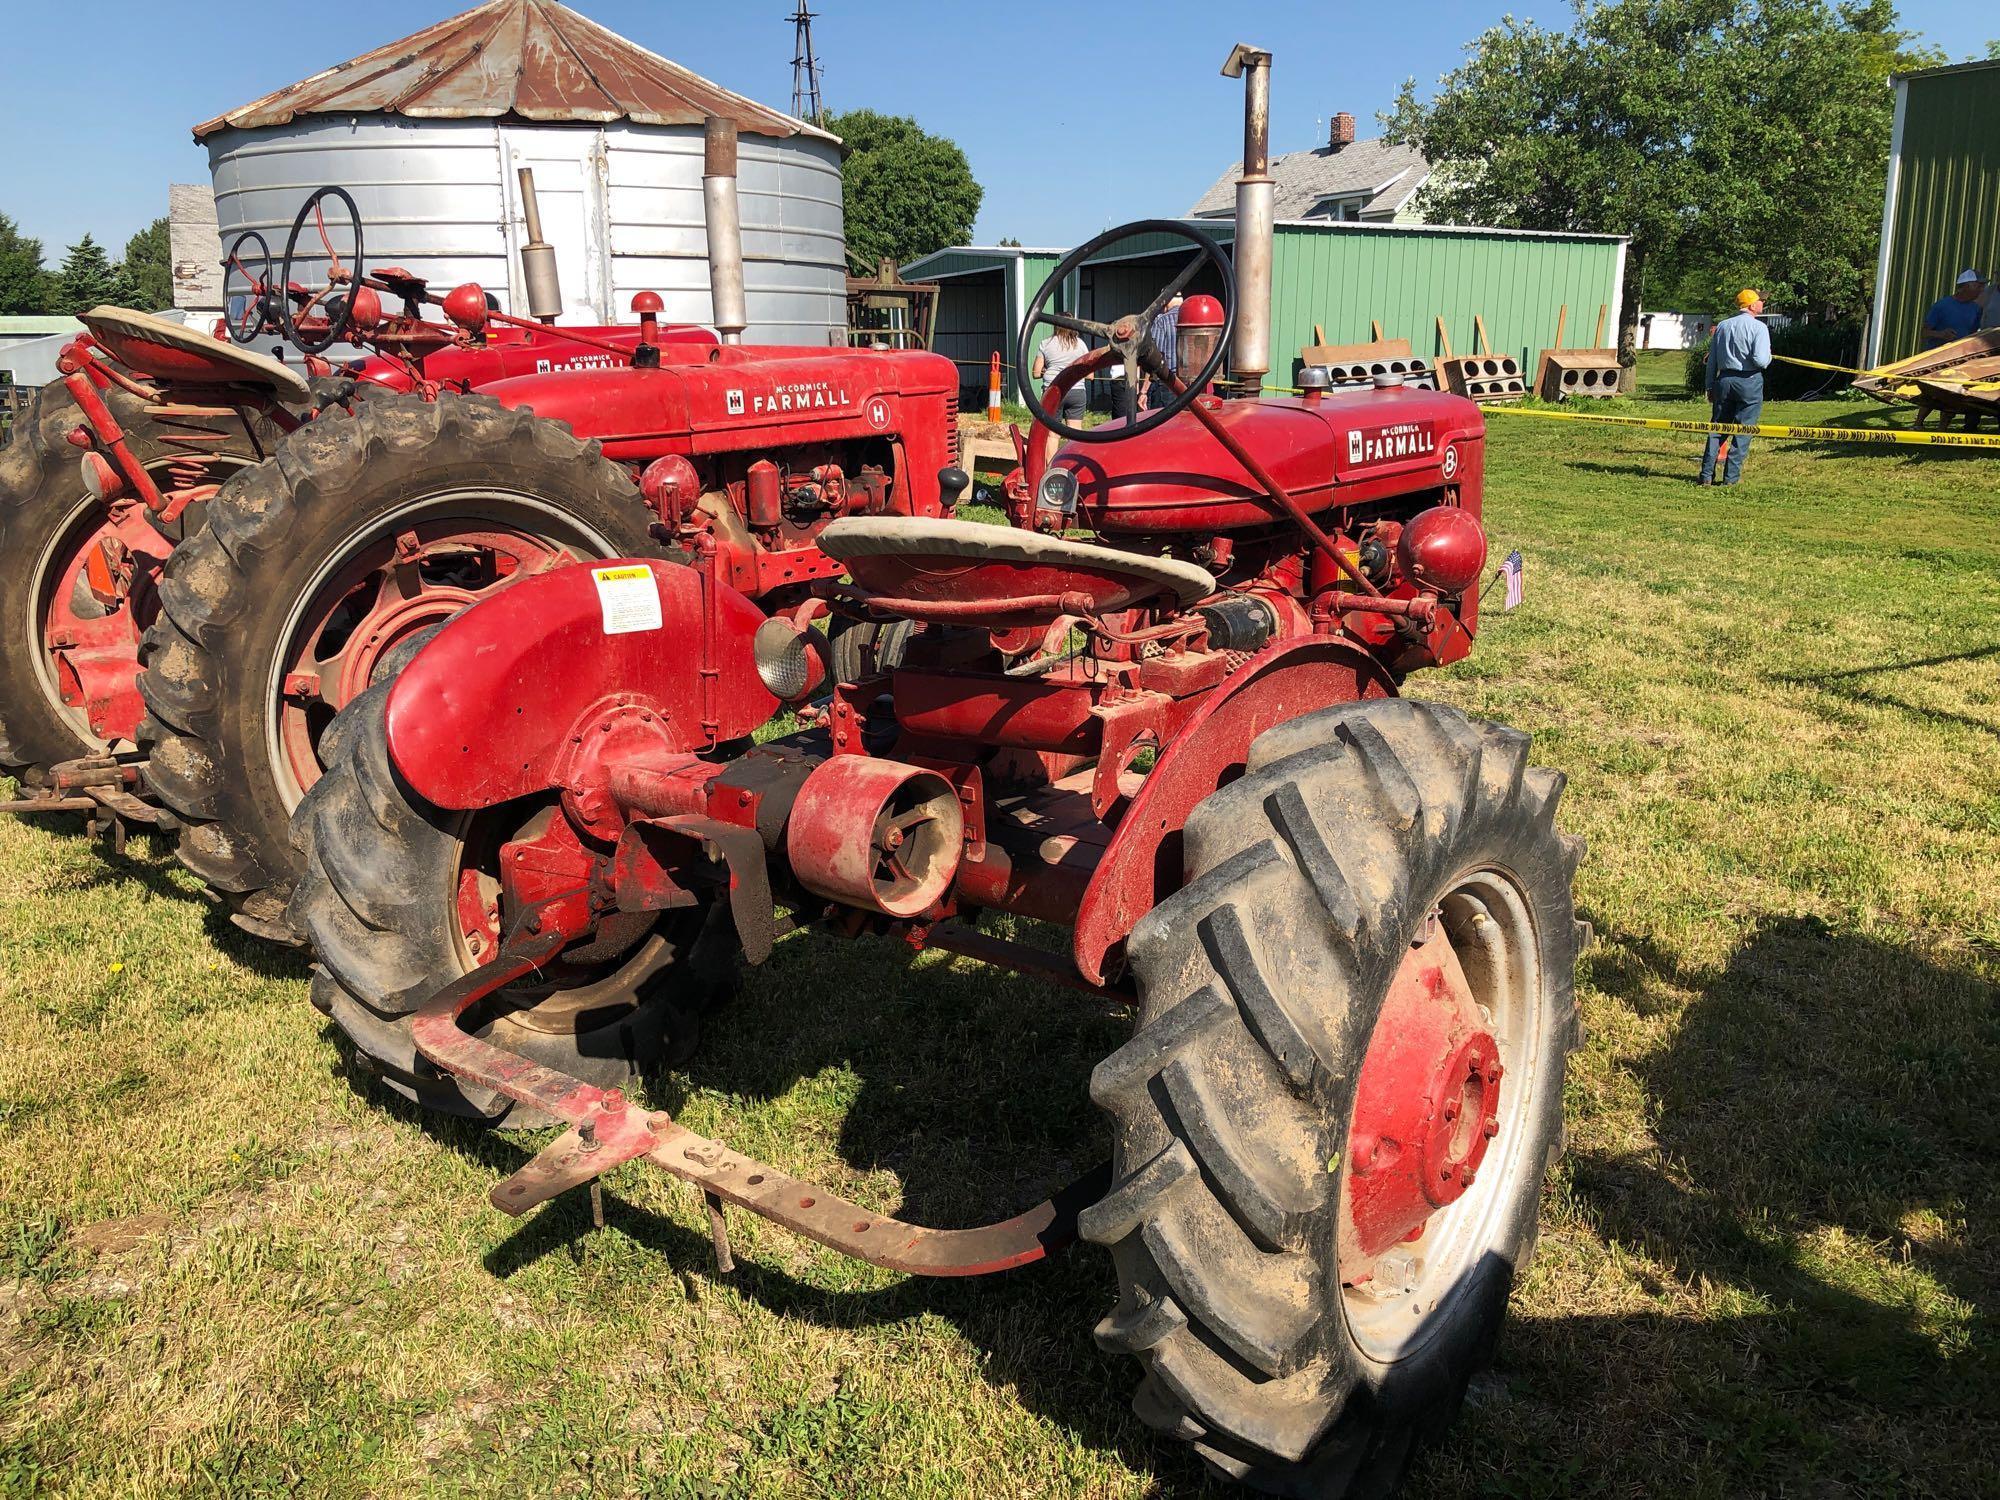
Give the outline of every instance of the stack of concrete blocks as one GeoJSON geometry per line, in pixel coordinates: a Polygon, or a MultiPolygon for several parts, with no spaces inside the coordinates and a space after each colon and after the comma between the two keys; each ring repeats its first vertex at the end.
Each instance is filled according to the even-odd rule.
{"type": "Polygon", "coordinates": [[[1554,402],[1577,398],[1610,398],[1621,394],[1621,369],[1616,348],[1560,349],[1543,351],[1534,389],[1543,400],[1554,402]]]}
{"type": "Polygon", "coordinates": [[[1482,403],[1512,402],[1522,399],[1526,393],[1524,373],[1518,361],[1511,356],[1487,354],[1447,357],[1439,362],[1438,369],[1451,393],[1482,403]]]}

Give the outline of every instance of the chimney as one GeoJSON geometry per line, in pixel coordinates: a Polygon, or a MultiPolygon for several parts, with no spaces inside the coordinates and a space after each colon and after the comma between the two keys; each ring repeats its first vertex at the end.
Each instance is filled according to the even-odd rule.
{"type": "Polygon", "coordinates": [[[1355,141],[1355,121],[1352,113],[1341,111],[1333,117],[1329,139],[1329,150],[1336,153],[1355,141]]]}

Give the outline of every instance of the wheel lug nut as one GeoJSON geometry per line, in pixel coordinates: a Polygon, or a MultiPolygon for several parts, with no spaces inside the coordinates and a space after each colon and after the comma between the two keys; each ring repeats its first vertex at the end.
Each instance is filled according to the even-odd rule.
{"type": "Polygon", "coordinates": [[[1498,1134],[1499,1122],[1497,1116],[1489,1116],[1484,1123],[1483,1132],[1486,1137],[1490,1138],[1498,1134]]]}

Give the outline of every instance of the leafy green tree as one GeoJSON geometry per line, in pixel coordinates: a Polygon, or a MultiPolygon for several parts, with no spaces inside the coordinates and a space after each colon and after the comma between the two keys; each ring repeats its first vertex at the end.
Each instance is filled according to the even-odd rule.
{"type": "Polygon", "coordinates": [[[828,117],[826,128],[841,137],[847,148],[842,172],[846,239],[850,253],[872,267],[881,256],[892,257],[899,265],[968,239],[983,196],[963,151],[950,139],[925,133],[913,120],[861,109],[828,117]]]}
{"type": "Polygon", "coordinates": [[[134,306],[142,310],[156,311],[173,307],[173,285],[169,219],[161,216],[126,242],[121,268],[131,287],[134,306]]]}
{"type": "Polygon", "coordinates": [[[0,213],[0,315],[40,315],[48,312],[52,293],[49,276],[43,264],[41,241],[21,235],[14,220],[0,213]]]}
{"type": "Polygon", "coordinates": [[[1426,103],[1407,82],[1386,122],[1391,138],[1417,146],[1437,169],[1420,196],[1421,207],[1434,219],[1535,229],[1617,233],[1629,236],[1619,345],[1632,348],[1641,303],[1673,305],[1660,291],[1699,297],[1693,308],[1724,306],[1723,291],[1756,284],[1774,305],[1850,316],[1864,307],[1875,258],[1892,101],[1887,73],[1929,58],[1910,49],[1889,0],[1610,0],[1573,0],[1575,20],[1565,32],[1508,17],[1468,45],[1467,59],[1426,103]]]}
{"type": "Polygon", "coordinates": [[[80,241],[69,247],[54,277],[53,313],[78,314],[102,303],[123,303],[131,300],[132,287],[87,231],[80,241]]]}

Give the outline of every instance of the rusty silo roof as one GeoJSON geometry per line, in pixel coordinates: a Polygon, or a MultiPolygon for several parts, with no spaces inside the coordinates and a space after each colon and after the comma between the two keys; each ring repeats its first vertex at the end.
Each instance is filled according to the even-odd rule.
{"type": "Polygon", "coordinates": [[[420,118],[516,118],[533,121],[602,122],[622,120],[661,125],[699,124],[710,113],[732,118],[744,133],[780,138],[801,135],[836,138],[806,122],[754,102],[632,43],[553,0],[491,0],[473,9],[194,126],[197,141],[225,127],[251,128],[281,124],[311,114],[389,114],[420,118]]]}

